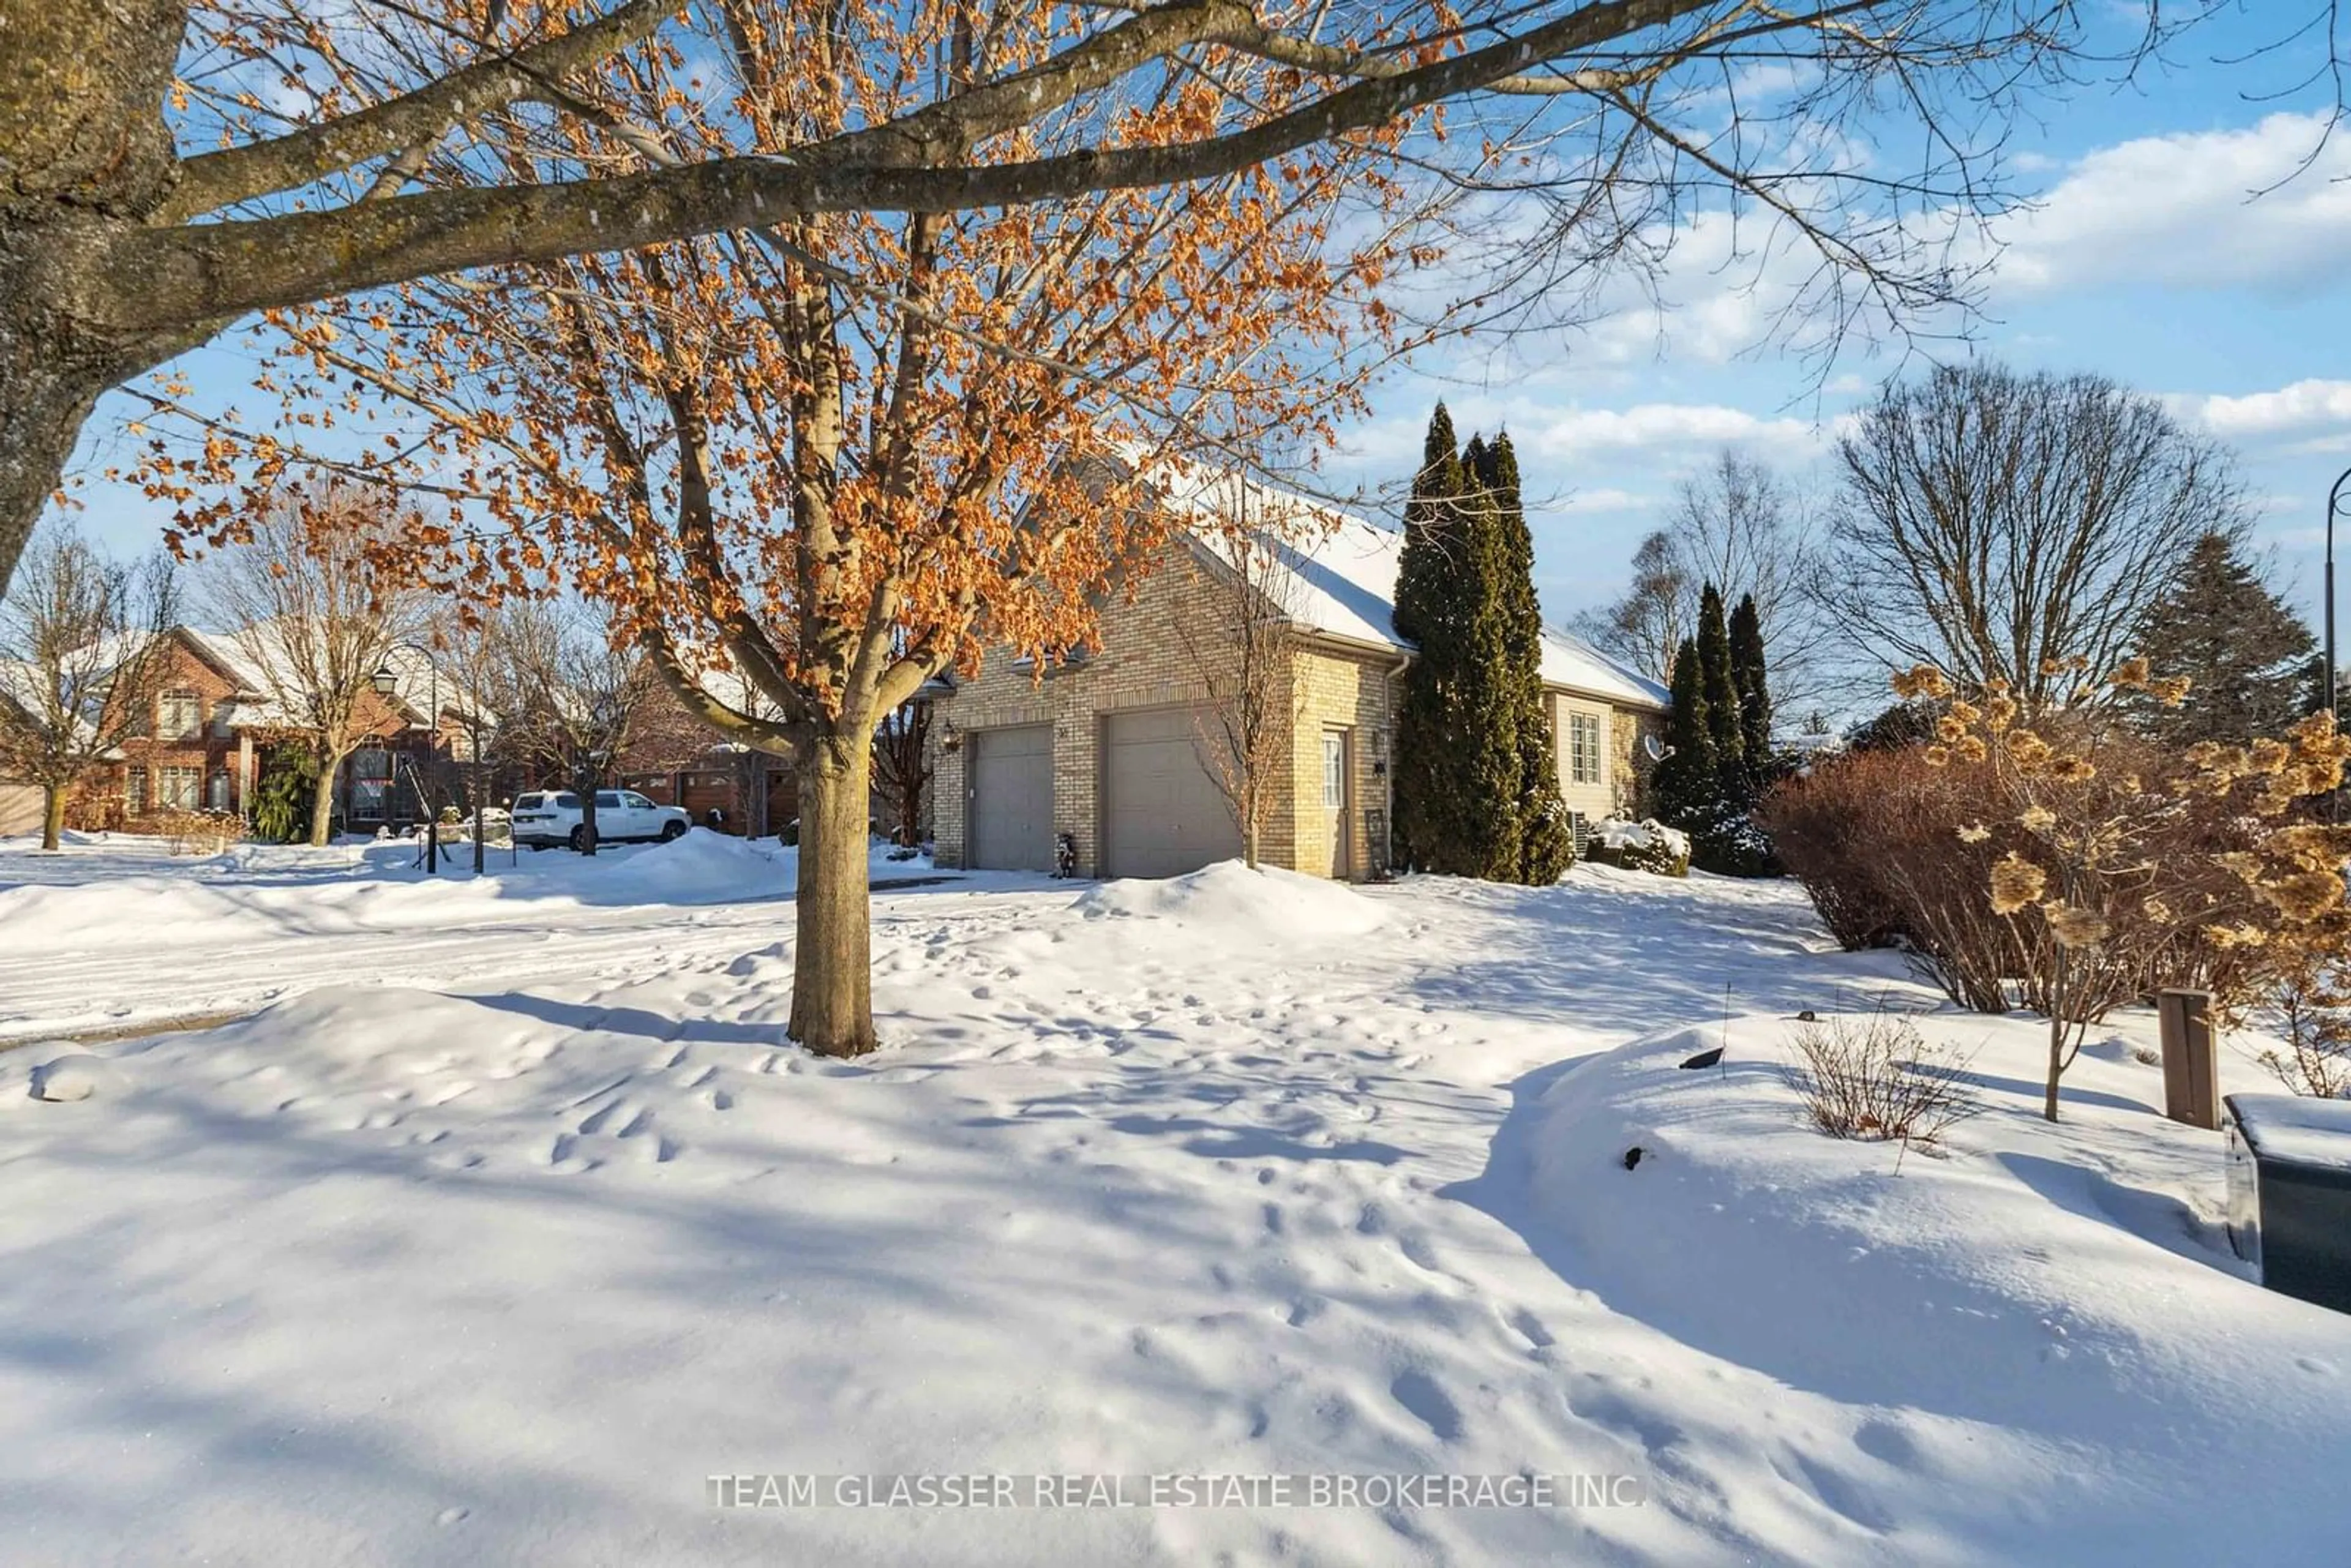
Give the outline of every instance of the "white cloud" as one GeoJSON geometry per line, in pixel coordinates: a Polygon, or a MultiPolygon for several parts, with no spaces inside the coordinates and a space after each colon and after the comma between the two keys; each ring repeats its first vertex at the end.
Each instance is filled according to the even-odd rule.
{"type": "Polygon", "coordinates": [[[2351,381],[2304,379],[2276,390],[2241,395],[2168,394],[2164,401],[2178,417],[2195,423],[2222,439],[2252,443],[2283,438],[2315,436],[2351,425],[2351,381]]]}
{"type": "Polygon", "coordinates": [[[1567,515],[1625,511],[1646,508],[1656,505],[1656,498],[1614,487],[1599,487],[1574,491],[1542,507],[1552,514],[1567,515]]]}
{"type": "Polygon", "coordinates": [[[2076,161],[2032,208],[2003,222],[1994,288],[2001,293],[2036,295],[2103,285],[2153,284],[2190,287],[2241,287],[2297,294],[2335,282],[2351,230],[2351,137],[2328,137],[2321,117],[2280,112],[2246,128],[2144,137],[2099,149],[2076,161]]]}
{"type": "MultiPolygon", "coordinates": [[[[2248,127],[2137,138],[2095,150],[2061,168],[2042,158],[2022,161],[2018,171],[2052,180],[2033,204],[2001,218],[1988,235],[1949,212],[1914,219],[1913,229],[1928,246],[1947,242],[1955,268],[1988,264],[1986,298],[1993,308],[2091,289],[2148,285],[2188,289],[2246,288],[2290,298],[2339,286],[2351,246],[2351,134],[2327,138],[2318,117],[2281,112],[2248,127]]],[[[1625,368],[1645,363],[1720,364],[1751,352],[1775,337],[1806,350],[1828,341],[1828,319],[1789,311],[1825,282],[1820,256],[1796,236],[1754,215],[1738,221],[1719,208],[1687,215],[1671,236],[1671,253],[1651,279],[1620,272],[1598,293],[1588,323],[1573,335],[1580,362],[1625,368]]],[[[1861,347],[1886,336],[1887,323],[1865,307],[1857,319],[1861,347]]],[[[2056,340],[2045,332],[2013,336],[2017,348],[2053,347],[2056,340]]],[[[1865,152],[1837,161],[1864,167],[1865,152]]]]}
{"type": "Polygon", "coordinates": [[[1541,413],[1523,424],[1513,423],[1514,438],[1524,451],[1568,456],[1596,452],[1677,446],[1706,454],[1723,444],[1769,441],[1778,444],[1809,447],[1823,440],[1823,428],[1795,418],[1765,418],[1728,405],[1652,402],[1624,409],[1575,409],[1541,413]]]}

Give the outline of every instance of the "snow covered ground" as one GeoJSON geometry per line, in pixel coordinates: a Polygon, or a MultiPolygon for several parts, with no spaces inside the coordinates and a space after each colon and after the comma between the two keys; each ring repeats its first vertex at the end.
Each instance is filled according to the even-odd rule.
{"type": "Polygon", "coordinates": [[[191,995],[277,1001],[226,1028],[96,1045],[89,1099],[54,1104],[26,1092],[56,1045],[0,1052],[0,1561],[1260,1563],[2336,1563],[2351,1536],[2351,1321],[2252,1287],[2227,1255],[2218,1138],[2163,1123],[2142,1019],[2094,1043],[2070,1078],[2064,1126],[2038,1123],[2033,1026],[1938,1012],[1925,1027],[1970,1051],[1991,1106],[1938,1158],[1811,1134],[1780,1071],[1792,1012],[1931,1004],[1888,957],[1834,953],[1793,888],[1582,869],[1541,892],[1429,880],[1364,892],[1227,866],[1170,883],[1080,886],[976,877],[879,894],[874,946],[884,1051],[847,1064],[787,1049],[789,876],[750,850],[695,841],[591,867],[562,855],[476,886],[261,857],[27,883],[24,855],[1,859],[0,1009],[19,1036],[191,995]],[[709,1476],[967,1474],[1625,1476],[1611,1506],[1513,1508],[735,1509],[712,1506],[709,1476]],[[1721,1070],[1674,1065],[1727,1040],[1721,1070]]]}
{"type": "MultiPolygon", "coordinates": [[[[696,830],[674,846],[611,845],[593,856],[490,848],[483,878],[472,877],[470,845],[448,850],[435,886],[410,841],[351,840],[329,847],[246,845],[204,859],[169,856],[164,841],[138,835],[73,836],[64,851],[43,854],[33,838],[0,839],[0,1044],[69,1030],[120,1030],[143,1022],[244,1011],[327,980],[438,985],[641,973],[649,946],[667,956],[730,956],[784,924],[797,852],[696,830]]],[[[896,862],[877,846],[871,873],[878,883],[935,875],[927,861],[896,862]]]]}

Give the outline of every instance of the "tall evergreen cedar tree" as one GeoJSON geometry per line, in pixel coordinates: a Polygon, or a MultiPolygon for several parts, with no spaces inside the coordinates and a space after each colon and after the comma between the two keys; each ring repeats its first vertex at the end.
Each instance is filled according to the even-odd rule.
{"type": "Polygon", "coordinates": [[[1539,612],[1532,598],[1531,538],[1520,548],[1514,536],[1523,533],[1514,456],[1474,438],[1467,454],[1458,453],[1449,414],[1440,403],[1433,415],[1407,514],[1394,611],[1396,630],[1419,650],[1405,675],[1395,745],[1395,830],[1399,859],[1414,869],[1503,881],[1555,880],[1568,861],[1565,819],[1554,781],[1545,789],[1529,781],[1530,753],[1549,762],[1548,735],[1541,727],[1539,612]]]}
{"type": "Polygon", "coordinates": [[[1773,715],[1768,683],[1768,656],[1758,608],[1752,594],[1746,594],[1730,614],[1728,635],[1732,681],[1739,698],[1745,801],[1750,807],[1775,780],[1777,767],[1771,738],[1773,715]]]}
{"type": "Polygon", "coordinates": [[[2215,532],[2198,540],[2174,583],[2149,603],[2141,620],[2137,648],[2159,674],[2187,676],[2194,682],[2188,702],[2177,708],[2147,704],[2137,718],[2147,733],[2168,743],[2184,746],[2209,739],[2238,744],[2283,730],[2317,706],[2312,677],[2316,643],[2306,625],[2270,590],[2231,537],[2215,532]]]}
{"type": "Polygon", "coordinates": [[[1674,661],[1667,738],[1671,750],[1654,775],[1652,789],[1659,819],[1690,834],[1693,863],[1709,871],[1740,875],[1763,874],[1774,869],[1769,843],[1747,819],[1773,769],[1765,650],[1752,601],[1742,601],[1740,614],[1727,624],[1720,592],[1708,583],[1702,596],[1697,633],[1682,643],[1674,661]]]}
{"type": "Polygon", "coordinates": [[[1684,826],[1709,818],[1719,773],[1708,714],[1699,643],[1693,636],[1682,639],[1672,662],[1666,739],[1668,752],[1655,768],[1651,787],[1658,817],[1670,825],[1684,826]]]}
{"type": "Polygon", "coordinates": [[[1421,652],[1406,673],[1399,702],[1393,789],[1393,853],[1400,864],[1416,869],[1433,869],[1446,829],[1436,814],[1448,779],[1446,769],[1447,726],[1438,674],[1428,667],[1431,655],[1458,638],[1451,613],[1449,558],[1454,508],[1462,486],[1455,432],[1447,407],[1440,402],[1435,408],[1425,441],[1424,458],[1406,505],[1392,620],[1398,635],[1421,652]]]}
{"type": "Polygon", "coordinates": [[[1509,435],[1502,432],[1471,465],[1471,478],[1494,508],[1499,526],[1508,636],[1506,679],[1514,716],[1519,762],[1520,862],[1515,880],[1535,887],[1554,883],[1572,865],[1575,853],[1559,780],[1541,681],[1542,626],[1539,598],[1532,580],[1533,546],[1523,507],[1519,469],[1509,435]]]}
{"type": "Polygon", "coordinates": [[[1697,637],[1699,672],[1706,703],[1706,719],[1714,755],[1715,800],[1737,801],[1737,789],[1724,789],[1745,778],[1745,731],[1722,596],[1718,587],[1708,582],[1702,592],[1697,637]]]}

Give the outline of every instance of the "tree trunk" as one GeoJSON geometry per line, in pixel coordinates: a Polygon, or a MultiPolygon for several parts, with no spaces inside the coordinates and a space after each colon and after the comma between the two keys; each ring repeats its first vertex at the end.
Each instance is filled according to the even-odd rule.
{"type": "Polygon", "coordinates": [[[905,847],[914,848],[922,842],[920,821],[922,795],[924,788],[924,780],[917,775],[908,779],[903,789],[901,802],[902,841],[905,847]]]}
{"type": "Polygon", "coordinates": [[[583,768],[576,772],[574,789],[580,800],[581,810],[581,841],[579,846],[580,852],[590,857],[595,856],[599,840],[596,811],[597,788],[601,780],[593,769],[583,768]]]}
{"type": "MultiPolygon", "coordinates": [[[[95,402],[97,389],[45,372],[37,365],[0,366],[0,588],[5,588],[29,536],[61,479],[82,425],[95,402]]],[[[8,331],[0,328],[0,359],[15,357],[8,331]]],[[[0,271],[14,263],[5,247],[0,246],[0,271]]]]}
{"type": "Polygon", "coordinates": [[[2054,961],[2054,986],[2051,1004],[2049,1050],[2043,1113],[2045,1120],[2055,1124],[2059,1119],[2059,1101],[2060,1081],[2064,1066],[2064,1047],[2066,1030],[2065,1017],[2067,998],[2066,975],[2067,962],[2063,946],[2056,948],[2054,961]]]}
{"type": "Polygon", "coordinates": [[[818,1054],[848,1058],[870,1052],[877,1044],[872,1012],[867,837],[871,766],[869,742],[851,724],[848,734],[821,734],[797,756],[800,829],[799,843],[793,1001],[788,1030],[789,1037],[818,1054]]]}
{"type": "Polygon", "coordinates": [[[167,193],[177,172],[162,109],[187,20],[187,0],[0,0],[0,588],[5,588],[35,523],[59,485],[84,422],[103,391],[197,340],[139,342],[111,332],[97,261],[105,232],[134,224],[167,193]]]}
{"type": "Polygon", "coordinates": [[[313,847],[324,847],[330,841],[336,778],[340,758],[319,759],[318,775],[314,782],[308,841],[313,847]]]}
{"type": "Polygon", "coordinates": [[[44,786],[44,810],[42,850],[56,851],[61,848],[61,837],[68,792],[68,788],[62,784],[51,783],[44,786]]]}

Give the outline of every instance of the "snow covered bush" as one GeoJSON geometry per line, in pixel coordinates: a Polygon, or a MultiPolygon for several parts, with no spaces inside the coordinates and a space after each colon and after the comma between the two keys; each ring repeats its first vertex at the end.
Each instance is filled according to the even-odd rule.
{"type": "Polygon", "coordinates": [[[1793,1083],[1814,1126],[1830,1136],[1865,1140],[1892,1140],[1930,1146],[1951,1126],[1980,1113],[1983,1106],[1971,1081],[1963,1074],[1966,1061],[1947,1047],[1929,1047],[1910,1018],[1882,1007],[1864,1019],[1836,1015],[1796,1024],[1790,1041],[1800,1061],[1792,1071],[1793,1083]]]}
{"type": "Polygon", "coordinates": [[[1593,827],[1584,845],[1583,858],[1593,862],[1671,877],[1686,877],[1690,862],[1690,841],[1687,834],[1648,818],[1638,822],[1609,818],[1593,827]]]}

